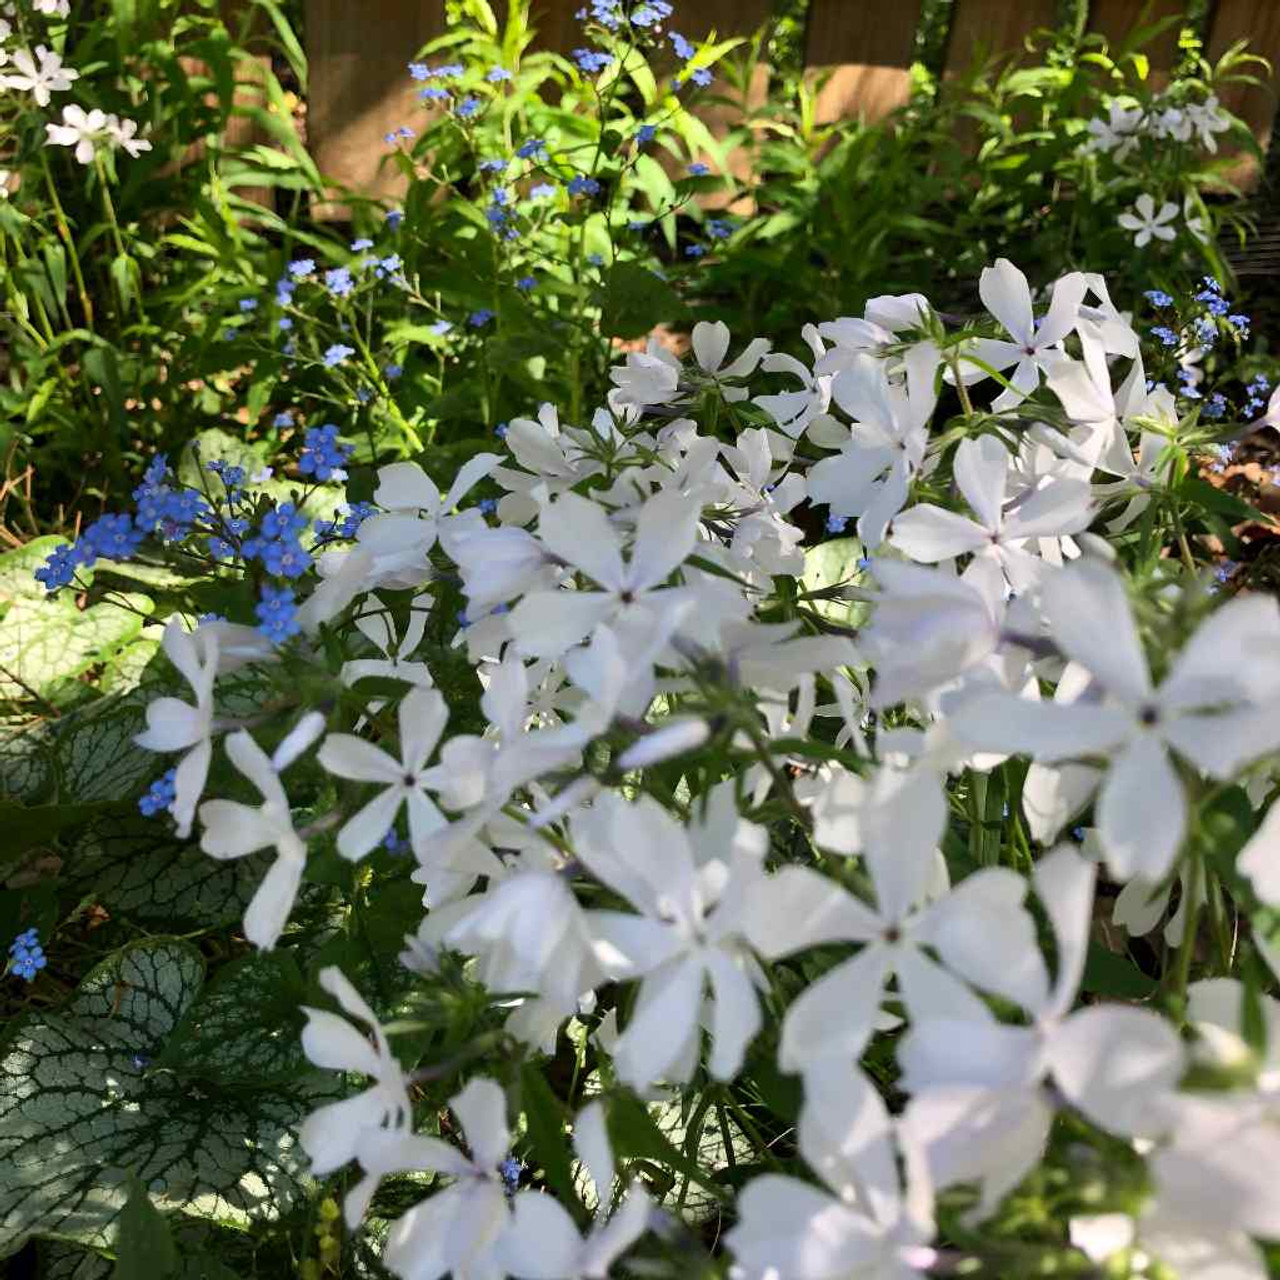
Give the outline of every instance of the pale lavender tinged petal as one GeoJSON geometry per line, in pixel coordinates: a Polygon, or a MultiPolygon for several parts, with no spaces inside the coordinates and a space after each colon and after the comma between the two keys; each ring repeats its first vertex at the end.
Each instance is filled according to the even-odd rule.
{"type": "Polygon", "coordinates": [[[561,561],[580,570],[600,586],[614,591],[622,589],[623,569],[620,539],[603,508],[596,503],[572,493],[566,493],[555,502],[544,507],[539,522],[539,537],[546,548],[561,561]]]}
{"type": "Polygon", "coordinates": [[[1173,864],[1187,830],[1187,801],[1163,740],[1150,733],[1137,736],[1112,764],[1100,792],[1097,807],[1097,826],[1110,871],[1121,882],[1136,875],[1149,880],[1162,878],[1173,864]]]}
{"type": "Polygon", "coordinates": [[[955,480],[961,492],[983,527],[989,530],[995,530],[1000,527],[1006,492],[1006,481],[1010,458],[1008,451],[995,436],[985,435],[980,437],[962,440],[956,451],[953,464],[955,480]]]}
{"type": "Polygon", "coordinates": [[[916,562],[931,563],[976,551],[989,545],[992,539],[989,531],[968,518],[932,504],[918,504],[901,513],[893,522],[893,531],[889,538],[890,544],[916,562]]]}
{"type": "Polygon", "coordinates": [[[1086,560],[1053,575],[1044,583],[1043,606],[1053,638],[1066,654],[1093,673],[1110,693],[1131,703],[1143,702],[1151,694],[1150,676],[1121,578],[1111,568],[1086,560]]]}
{"type": "Polygon", "coordinates": [[[983,270],[979,282],[979,296],[989,312],[998,320],[1020,345],[1030,345],[1034,338],[1034,323],[1030,287],[1025,274],[1008,259],[999,258],[994,265],[983,270]]]}

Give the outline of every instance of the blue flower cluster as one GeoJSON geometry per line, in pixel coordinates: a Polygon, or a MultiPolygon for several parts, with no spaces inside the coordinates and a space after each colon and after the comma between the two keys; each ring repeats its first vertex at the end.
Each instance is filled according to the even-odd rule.
{"type": "Polygon", "coordinates": [[[598,50],[583,48],[573,50],[571,57],[583,74],[594,75],[602,71],[614,61],[613,56],[598,50]]]}
{"type": "Polygon", "coordinates": [[[339,509],[338,514],[342,515],[341,521],[333,520],[319,520],[314,523],[313,528],[320,542],[334,539],[349,539],[354,538],[361,524],[376,512],[374,505],[368,502],[358,502],[339,509]]]}
{"type": "Polygon", "coordinates": [[[301,545],[300,536],[307,526],[307,518],[297,511],[293,503],[283,503],[264,516],[256,534],[243,542],[242,551],[246,559],[258,559],[272,576],[295,579],[303,575],[312,564],[312,557],[301,545]]]}
{"type": "Polygon", "coordinates": [[[9,948],[10,960],[10,967],[13,973],[28,982],[34,981],[37,972],[47,966],[47,960],[39,941],[37,928],[30,928],[17,936],[9,948]]]}
{"type": "Polygon", "coordinates": [[[138,806],[142,814],[149,817],[167,811],[176,799],[176,768],[171,768],[159,778],[152,782],[147,792],[139,799],[138,806]]]}
{"type": "Polygon", "coordinates": [[[296,604],[293,589],[264,584],[255,611],[259,624],[258,630],[275,644],[280,644],[300,631],[300,625],[296,619],[296,604]]]}
{"type": "Polygon", "coordinates": [[[338,437],[338,426],[331,424],[305,430],[303,450],[298,463],[298,470],[304,475],[321,482],[346,478],[345,465],[353,451],[353,446],[340,441],[338,437]]]}
{"type": "Polygon", "coordinates": [[[1248,394],[1248,398],[1243,409],[1244,416],[1250,418],[1264,409],[1266,402],[1265,398],[1270,390],[1271,384],[1266,375],[1258,374],[1246,384],[1245,389],[1248,394]]]}

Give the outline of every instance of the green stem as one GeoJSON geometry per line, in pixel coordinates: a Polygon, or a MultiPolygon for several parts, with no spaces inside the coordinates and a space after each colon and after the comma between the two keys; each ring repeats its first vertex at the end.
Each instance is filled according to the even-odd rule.
{"type": "Polygon", "coordinates": [[[1203,903],[1202,883],[1204,874],[1203,859],[1194,851],[1191,855],[1191,866],[1186,887],[1187,899],[1186,924],[1178,959],[1178,964],[1175,978],[1177,995],[1181,1009],[1185,1009],[1186,994],[1189,984],[1192,959],[1199,927],[1201,910],[1203,903]]]}
{"type": "Polygon", "coordinates": [[[54,211],[57,228],[68,254],[86,327],[91,331],[95,331],[94,312],[82,272],[76,247],[56,188],[46,152],[42,149],[40,153],[40,160],[46,184],[54,211]]]}

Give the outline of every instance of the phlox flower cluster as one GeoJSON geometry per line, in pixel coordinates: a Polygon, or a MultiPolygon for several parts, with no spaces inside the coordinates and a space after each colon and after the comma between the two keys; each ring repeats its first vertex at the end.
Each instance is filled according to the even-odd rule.
{"type": "Polygon", "coordinates": [[[1162,144],[1173,142],[1196,145],[1213,154],[1217,152],[1219,137],[1230,130],[1232,121],[1215,94],[1210,93],[1201,101],[1190,100],[1181,89],[1175,94],[1158,94],[1145,104],[1133,99],[1115,99],[1108,104],[1108,117],[1089,120],[1088,137],[1082,145],[1085,151],[1110,156],[1119,164],[1129,160],[1143,143],[1162,144]]]}
{"type": "MultiPolygon", "coordinates": [[[[65,64],[60,53],[42,43],[29,47],[14,44],[14,28],[8,20],[0,18],[0,90],[28,95],[35,106],[42,109],[52,107],[54,97],[71,91],[82,72],[65,64]]],[[[138,135],[138,122],[95,108],[87,109],[75,103],[67,103],[60,108],[61,122],[45,123],[46,145],[73,148],[76,160],[85,165],[92,164],[100,151],[121,149],[134,158],[151,148],[151,143],[138,135]]],[[[46,17],[66,18],[69,8],[66,4],[53,3],[36,7],[36,12],[46,17]]]]}
{"type": "MultiPolygon", "coordinates": [[[[1071,272],[1039,289],[1003,258],[977,282],[984,317],[958,328],[920,294],[872,297],[863,313],[805,327],[795,355],[699,322],[684,360],[653,341],[616,364],[605,403],[576,423],[548,404],[505,425],[500,447],[462,462],[445,490],[415,461],[385,464],[349,541],[302,548],[301,509],[282,503],[227,540],[275,579],[239,621],[168,622],[163,646],[191,692],[151,703],[141,747],[181,758],[144,801],[220,860],[271,852],[242,928],[264,950],[285,940],[307,864],[322,849],[366,869],[405,849],[425,907],[401,959],[424,989],[459,973],[489,994],[501,1044],[536,1061],[572,1026],[600,1089],[574,1101],[573,1144],[596,1211],[521,1182],[508,1064],[478,1044],[453,1063],[452,1121],[417,1105],[415,1065],[390,1019],[337,967],[320,976],[336,1008],[307,1007],[303,1047],[316,1066],[364,1078],[364,1089],[314,1112],[300,1135],[317,1177],[350,1167],[343,1215],[355,1230],[389,1177],[431,1173],[430,1190],[389,1227],[381,1262],[405,1279],[606,1276],[620,1257],[652,1248],[662,1190],[619,1162],[610,1140],[612,1107],[722,1089],[762,1058],[798,1087],[786,1164],[739,1168],[724,1245],[741,1280],[889,1280],[963,1269],[983,1254],[983,1226],[1052,1153],[1060,1126],[1097,1151],[1121,1152],[1141,1176],[1105,1187],[1070,1224],[1072,1248],[1102,1267],[1140,1252],[1182,1278],[1264,1280],[1262,1242],[1280,1236],[1279,1003],[1225,974],[1191,980],[1208,913],[1280,907],[1280,806],[1268,809],[1280,740],[1280,610],[1272,597],[1209,592],[1209,575],[1170,559],[1125,563],[1118,533],[1165,510],[1179,464],[1205,440],[1198,413],[1146,376],[1153,347],[1095,273],[1071,272]],[[1167,1000],[1098,1000],[1091,967],[1100,919],[1121,934],[1163,933],[1167,1000]],[[215,713],[217,680],[247,661],[281,673],[270,710],[239,724],[215,713]],[[1205,843],[1204,807],[1231,789],[1263,815],[1242,837],[1229,881],[1205,843]],[[448,645],[475,672],[474,691],[438,687],[433,662],[448,645]],[[217,739],[250,802],[207,794],[217,739]]],[[[346,460],[323,427],[306,435],[313,474],[346,460]]],[[[1246,944],[1280,978],[1280,954],[1262,937],[1246,944]]],[[[1206,284],[1196,305],[1218,323],[1221,290],[1206,284]]],[[[230,496],[188,525],[194,536],[230,506],[230,496]]]]}

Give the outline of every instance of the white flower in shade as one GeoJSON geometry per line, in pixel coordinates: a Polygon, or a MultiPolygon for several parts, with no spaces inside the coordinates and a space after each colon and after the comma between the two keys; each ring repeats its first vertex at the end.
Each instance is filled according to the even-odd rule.
{"type": "MultiPolygon", "coordinates": [[[[932,1178],[939,1188],[973,1180],[981,1184],[980,1214],[988,1214],[1040,1158],[1056,1108],[1044,1085],[1050,1078],[1067,1100],[1103,1129],[1126,1136],[1152,1136],[1168,1125],[1168,1104],[1186,1066],[1178,1033],[1168,1021],[1147,1010],[1117,1005],[1093,1005],[1071,1012],[1084,968],[1092,917],[1096,869],[1067,846],[1039,860],[1033,874],[1034,887],[1051,923],[1057,951],[1057,973],[1051,985],[1039,950],[1026,955],[1028,987],[1037,994],[1017,998],[1032,1020],[1029,1026],[1002,1025],[983,1005],[977,1017],[943,1010],[913,1022],[898,1051],[904,1088],[913,1095],[903,1123],[926,1153],[932,1178]]],[[[983,943],[1002,926],[996,923],[980,936],[983,943]]]]}
{"type": "Polygon", "coordinates": [[[754,338],[737,358],[725,364],[732,335],[728,326],[721,321],[709,322],[702,321],[695,324],[692,334],[693,354],[704,377],[717,385],[727,402],[738,402],[747,398],[749,392],[747,388],[731,384],[731,380],[743,379],[753,373],[772,345],[767,339],[754,338]]]}
{"type": "Polygon", "coordinates": [[[1206,224],[1204,212],[1189,197],[1184,201],[1183,212],[1184,224],[1188,232],[1202,244],[1207,244],[1211,238],[1211,232],[1206,224]]]}
{"type": "Polygon", "coordinates": [[[1141,106],[1127,107],[1114,100],[1109,104],[1108,119],[1094,118],[1088,122],[1089,137],[1084,146],[1085,150],[1105,153],[1114,151],[1116,162],[1123,162],[1137,146],[1140,139],[1144,112],[1141,106]]]}
{"type": "MultiPolygon", "coordinates": [[[[366,1090],[340,1101],[322,1106],[305,1120],[298,1139],[309,1157],[313,1175],[324,1177],[356,1158],[362,1140],[369,1130],[405,1131],[412,1123],[412,1109],[405,1075],[391,1050],[385,1033],[375,1015],[342,972],[333,965],[320,971],[319,985],[336,1000],[348,1016],[365,1024],[367,1031],[357,1030],[350,1022],[329,1011],[303,1006],[308,1021],[302,1032],[302,1047],[308,1059],[319,1068],[366,1075],[373,1082],[366,1090]]],[[[346,1222],[352,1230],[358,1225],[377,1186],[377,1177],[366,1176],[347,1192],[344,1204],[346,1222]]]]}
{"type": "Polygon", "coordinates": [[[536,657],[558,657],[605,621],[618,633],[624,648],[637,631],[648,631],[665,608],[686,599],[686,592],[664,587],[668,578],[688,557],[696,546],[700,508],[698,502],[669,489],[648,500],[639,510],[630,557],[624,561],[622,538],[600,505],[569,492],[542,510],[538,536],[547,551],[591,580],[597,587],[570,592],[537,590],[526,595],[511,613],[510,625],[520,651],[536,657]]]}
{"type": "Polygon", "coordinates": [[[109,135],[113,144],[135,159],[143,152],[151,150],[153,145],[147,140],[138,136],[138,123],[130,119],[120,119],[111,114],[108,118],[109,135]]]}
{"type": "Polygon", "coordinates": [[[262,795],[262,804],[256,807],[233,801],[218,799],[203,802],[198,813],[204,828],[201,840],[201,850],[221,860],[243,857],[267,847],[275,847],[277,856],[247,908],[243,924],[246,938],[263,950],[273,948],[282,932],[298,890],[305,865],[306,844],[293,828],[289,802],[275,766],[246,730],[231,734],[225,741],[226,754],[237,769],[249,779],[262,795]]]}
{"type": "Polygon", "coordinates": [[[1016,592],[1026,591],[1040,579],[1046,566],[1036,553],[1036,539],[1064,537],[1087,528],[1093,513],[1090,483],[1074,478],[1056,478],[1009,501],[1011,454],[997,438],[987,435],[962,441],[954,456],[954,474],[957,485],[976,516],[976,520],[928,503],[917,504],[896,517],[889,543],[916,562],[933,563],[965,554],[994,558],[1016,592]]]}
{"type": "Polygon", "coordinates": [[[211,619],[199,622],[194,635],[216,642],[217,656],[217,672],[219,676],[235,672],[246,666],[279,661],[279,653],[275,645],[255,627],[229,622],[222,619],[211,619]]]}
{"type": "MultiPolygon", "coordinates": [[[[354,618],[354,625],[383,656],[376,658],[362,658],[345,661],[341,669],[340,678],[346,685],[353,685],[361,679],[372,677],[401,681],[422,688],[433,687],[433,678],[427,663],[411,660],[423,637],[429,612],[426,608],[412,608],[402,636],[397,637],[390,611],[371,595],[370,608],[354,618]]],[[[374,715],[386,704],[384,699],[371,699],[368,703],[369,712],[374,715]]],[[[355,726],[358,732],[365,722],[362,716],[355,726]]]]}
{"type": "Polygon", "coordinates": [[[1060,347],[1064,338],[1076,328],[1087,285],[1084,275],[1078,272],[1068,273],[1055,283],[1048,311],[1038,322],[1035,317],[1029,283],[1025,274],[1008,259],[1001,258],[991,267],[985,268],[980,277],[979,294],[988,311],[999,321],[1012,339],[978,339],[960,352],[961,378],[966,384],[979,381],[991,375],[974,360],[1000,372],[1013,366],[1009,383],[991,404],[996,411],[1014,406],[1038,387],[1042,373],[1050,371],[1063,357],[1060,347]]]}
{"type": "MultiPolygon", "coordinates": [[[[965,981],[1023,1003],[1039,999],[1043,975],[1033,921],[1023,907],[1026,881],[1003,868],[986,868],[948,890],[945,866],[932,848],[945,824],[945,812],[934,815],[928,786],[921,787],[914,771],[882,770],[902,791],[896,799],[866,797],[841,825],[862,825],[858,840],[876,892],[877,907],[867,907],[805,867],[785,868],[776,878],[779,894],[785,879],[787,910],[825,914],[827,937],[844,939],[862,944],[859,951],[812,982],[790,1005],[782,1029],[778,1063],[784,1071],[804,1071],[820,1061],[857,1059],[874,1031],[889,977],[896,976],[898,996],[913,1022],[942,1015],[983,1017],[987,1010],[965,981]]],[[[835,823],[820,811],[816,814],[817,842],[835,823]]],[[[775,959],[767,939],[759,939],[756,947],[765,958],[775,959]]]]}
{"type": "Polygon", "coordinates": [[[1139,1224],[1144,1244],[1172,1266],[1183,1256],[1208,1258],[1215,1251],[1236,1261],[1237,1270],[1180,1269],[1178,1274],[1250,1278],[1268,1274],[1250,1237],[1273,1239],[1280,1233],[1280,1202],[1274,1174],[1280,1155],[1280,1002],[1254,992],[1251,998],[1261,1026],[1262,1046],[1256,1049],[1246,1038],[1246,993],[1241,983],[1226,978],[1193,983],[1188,990],[1188,1021],[1198,1034],[1197,1054],[1211,1065],[1253,1079],[1252,1085],[1217,1091],[1183,1091],[1172,1101],[1168,1140],[1148,1158],[1155,1191],[1153,1204],[1139,1224]]]}
{"type": "Polygon", "coordinates": [[[449,717],[443,696],[435,689],[413,689],[401,702],[398,709],[400,753],[398,757],[355,735],[340,733],[328,735],[317,756],[321,766],[334,776],[381,785],[383,789],[344,824],[337,837],[338,852],[352,861],[362,858],[387,835],[402,808],[407,806],[411,841],[416,855],[422,853],[431,835],[445,826],[445,819],[426,791],[438,789],[438,780],[433,787],[427,767],[449,717]]]}
{"type": "Polygon", "coordinates": [[[1092,696],[1065,703],[1031,700],[1008,693],[980,693],[959,707],[950,721],[955,737],[981,750],[1025,753],[1044,763],[1102,756],[1110,758],[1097,801],[1097,829],[1110,868],[1118,879],[1163,877],[1172,864],[1186,832],[1187,802],[1170,750],[1213,778],[1228,780],[1244,764],[1280,745],[1280,612],[1274,600],[1261,595],[1235,598],[1210,615],[1180,653],[1160,687],[1154,687],[1120,577],[1096,561],[1081,561],[1047,578],[1042,591],[1042,605],[1050,636],[1064,654],[1093,676],[1092,696]]]}
{"type": "Polygon", "coordinates": [[[319,560],[320,584],[299,610],[296,618],[308,634],[346,608],[358,595],[381,586],[409,588],[419,586],[431,576],[430,553],[444,529],[457,517],[448,515],[462,498],[499,463],[498,454],[480,453],[468,460],[459,470],[448,492],[442,496],[433,482],[416,462],[394,463],[379,469],[374,501],[385,510],[361,522],[353,548],[329,550],[319,560]]]}
{"type": "Polygon", "coordinates": [[[1178,206],[1171,201],[1165,201],[1157,212],[1153,197],[1146,192],[1136,199],[1133,212],[1122,213],[1117,220],[1121,227],[1134,233],[1134,243],[1136,248],[1143,248],[1154,238],[1168,242],[1176,239],[1176,228],[1170,224],[1178,215],[1178,206]]]}
{"type": "Polygon", "coordinates": [[[111,139],[110,118],[102,110],[95,108],[86,113],[81,106],[70,104],[62,108],[62,124],[47,123],[45,127],[47,136],[46,145],[74,147],[75,159],[85,166],[92,163],[98,147],[111,139]]]}
{"type": "Polygon", "coordinates": [[[537,993],[565,1017],[573,1013],[581,996],[599,985],[604,976],[596,960],[589,922],[562,872],[531,864],[496,882],[483,896],[466,899],[467,913],[444,935],[449,947],[481,958],[477,977],[491,993],[537,993]]]}
{"type": "Polygon", "coordinates": [[[643,408],[667,404],[680,395],[679,382],[681,366],[678,360],[652,340],[644,352],[630,352],[624,365],[611,368],[610,378],[615,387],[609,396],[610,404],[643,408]]]}
{"type": "Polygon", "coordinates": [[[569,1213],[549,1194],[524,1190],[515,1196],[513,1206],[514,1220],[500,1250],[507,1272],[521,1280],[607,1280],[613,1263],[646,1231],[652,1204],[641,1183],[633,1183],[612,1217],[606,1220],[603,1213],[612,1196],[614,1168],[601,1102],[592,1102],[579,1113],[574,1124],[574,1144],[583,1167],[594,1184],[599,1212],[598,1221],[584,1239],[569,1213]]]}
{"type": "Polygon", "coordinates": [[[699,863],[687,832],[650,796],[631,804],[607,794],[573,824],[574,850],[591,873],[629,901],[640,914],[598,909],[587,913],[597,961],[607,976],[617,980],[642,978],[638,1001],[613,1055],[619,1077],[633,1088],[644,1089],[661,1077],[675,1083],[690,1078],[698,1059],[704,991],[709,984],[712,995],[710,1022],[712,1042],[709,1070],[718,1079],[730,1079],[740,1068],[745,1049],[762,1024],[756,988],[762,979],[744,938],[749,893],[762,873],[762,849],[738,846],[728,862],[718,857],[699,863]]]}
{"type": "Polygon", "coordinates": [[[807,1076],[798,1136],[800,1154],[825,1185],[821,1188],[791,1177],[770,1174],[752,1179],[738,1197],[738,1223],[726,1234],[726,1245],[734,1257],[733,1280],[907,1280],[933,1269],[939,1257],[930,1244],[934,1235],[933,1192],[923,1158],[896,1128],[875,1088],[857,1068],[841,1062],[807,1076]],[[899,1153],[905,1160],[905,1183],[898,1167],[899,1153]]]}
{"type": "Polygon", "coordinates": [[[35,11],[47,16],[68,17],[70,10],[70,0],[32,0],[32,6],[35,11]]]}
{"type": "Polygon", "coordinates": [[[881,587],[871,620],[860,636],[861,651],[876,667],[871,703],[888,707],[911,697],[922,697],[986,662],[996,650],[1005,613],[1005,581],[999,565],[993,558],[975,558],[961,575],[877,557],[870,570],[881,587]]]}
{"type": "Polygon", "coordinates": [[[174,777],[175,799],[170,807],[180,838],[188,838],[196,810],[206,782],[212,753],[213,717],[214,710],[213,689],[219,666],[219,644],[216,635],[201,630],[190,634],[175,616],[166,625],[162,643],[165,653],[191,687],[195,697],[195,705],[167,696],[153,700],[146,709],[147,729],[134,738],[137,745],[155,752],[186,751],[174,777]]]}
{"type": "MultiPolygon", "coordinates": [[[[764,356],[760,366],[764,371],[789,373],[801,383],[800,389],[752,397],[752,402],[768,413],[780,430],[793,439],[798,439],[821,415],[825,415],[830,406],[832,390],[832,375],[820,375],[789,354],[779,352],[764,356]]],[[[802,336],[810,348],[816,361],[820,362],[827,349],[816,327],[807,324],[802,331],[802,336]]]]}
{"type": "Polygon", "coordinates": [[[455,1180],[447,1187],[422,1201],[392,1224],[382,1258],[383,1265],[402,1280],[439,1280],[447,1274],[453,1280],[501,1280],[505,1273],[497,1252],[512,1219],[499,1168],[508,1153],[510,1141],[503,1090],[491,1079],[474,1079],[449,1103],[462,1129],[470,1157],[437,1139],[416,1136],[410,1145],[393,1137],[384,1141],[389,1161],[404,1156],[400,1169],[430,1170],[455,1180]]]}
{"type": "Polygon", "coordinates": [[[29,92],[40,106],[49,106],[52,93],[66,91],[79,76],[79,72],[63,65],[61,55],[39,44],[33,53],[26,49],[16,49],[8,66],[12,69],[0,75],[0,86],[29,92]]]}
{"type": "Polygon", "coordinates": [[[1259,900],[1271,907],[1280,906],[1280,803],[1273,803],[1256,831],[1250,838],[1238,856],[1236,865],[1239,871],[1248,877],[1259,900]]]}
{"type": "Polygon", "coordinates": [[[732,550],[738,555],[749,558],[766,573],[800,575],[804,570],[803,531],[784,519],[806,496],[805,482],[797,472],[791,472],[771,482],[776,466],[768,432],[753,428],[739,433],[734,444],[721,446],[724,462],[734,474],[735,481],[728,498],[740,513],[733,526],[732,550]]]}
{"type": "Polygon", "coordinates": [[[932,377],[909,377],[905,388],[889,382],[883,362],[864,355],[857,355],[832,379],[831,395],[856,424],[838,455],[816,463],[808,473],[808,490],[811,501],[827,504],[835,516],[859,516],[858,532],[867,548],[878,548],[907,498],[910,485],[923,461],[927,439],[927,425],[937,404],[932,377]]]}

